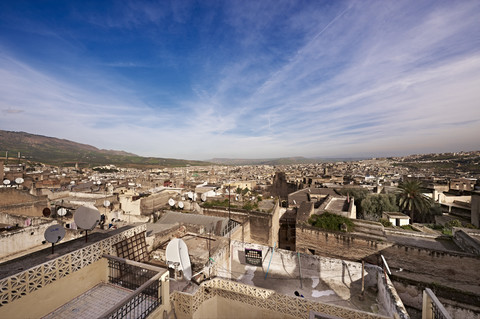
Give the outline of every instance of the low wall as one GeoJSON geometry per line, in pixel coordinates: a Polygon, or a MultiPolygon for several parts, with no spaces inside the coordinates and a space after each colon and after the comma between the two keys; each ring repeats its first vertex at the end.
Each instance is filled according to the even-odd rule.
{"type": "Polygon", "coordinates": [[[414,309],[410,312],[421,313],[422,311],[422,305],[423,291],[427,288],[432,289],[452,318],[475,319],[480,317],[480,307],[471,304],[480,304],[480,296],[476,296],[471,294],[467,294],[463,292],[446,287],[442,287],[432,283],[421,283],[393,275],[391,278],[397,292],[406,307],[414,309]]]}
{"type": "Polygon", "coordinates": [[[340,318],[363,318],[367,319],[380,318],[390,318],[380,315],[346,308],[331,304],[315,302],[303,298],[281,295],[272,290],[260,288],[221,279],[214,279],[203,283],[193,295],[176,291],[171,296],[171,301],[174,305],[175,317],[179,319],[194,318],[273,318],[289,319],[298,318],[308,319],[312,311],[340,318]]]}
{"type": "Polygon", "coordinates": [[[35,226],[30,226],[25,228],[21,228],[16,230],[3,233],[0,236],[0,258],[32,248],[36,246],[40,246],[45,239],[44,236],[45,231],[49,226],[53,225],[58,224],[57,221],[51,221],[46,223],[35,226]]]}
{"type": "Polygon", "coordinates": [[[52,311],[92,288],[99,283],[107,281],[108,269],[108,262],[106,258],[103,258],[65,277],[60,278],[53,283],[44,287],[40,290],[35,291],[18,300],[3,306],[0,309],[0,317],[13,319],[17,318],[21,319],[26,318],[40,318],[48,314],[52,311]]]}
{"type": "Polygon", "coordinates": [[[28,216],[10,213],[0,212],[0,223],[14,226],[18,223],[19,227],[24,227],[25,225],[26,220],[30,220],[30,225],[32,226],[36,226],[45,223],[51,222],[53,220],[49,218],[39,217],[28,216]]]}
{"type": "MultiPolygon", "coordinates": [[[[382,266],[381,254],[385,257],[391,269],[407,276],[415,278],[418,283],[424,282],[429,283],[435,282],[445,287],[461,287],[463,294],[468,296],[469,291],[476,290],[480,281],[480,272],[475,270],[480,268],[480,257],[472,254],[437,250],[397,244],[358,237],[350,234],[326,232],[318,229],[297,227],[297,251],[307,252],[314,250],[317,255],[356,260],[364,260],[369,263],[382,266]]],[[[477,300],[469,297],[464,300],[465,304],[474,305],[477,300]]],[[[443,297],[448,300],[448,295],[443,297]]]]}
{"type": "Polygon", "coordinates": [[[458,228],[453,228],[453,238],[456,244],[460,247],[465,251],[473,254],[480,255],[480,231],[476,230],[469,230],[458,228]],[[473,237],[476,236],[477,238],[473,237]]]}

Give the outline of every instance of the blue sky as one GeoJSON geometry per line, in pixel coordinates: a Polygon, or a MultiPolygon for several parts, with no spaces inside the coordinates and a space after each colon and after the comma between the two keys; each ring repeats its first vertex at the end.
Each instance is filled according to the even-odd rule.
{"type": "Polygon", "coordinates": [[[294,156],[319,157],[387,156],[480,149],[480,1],[170,1],[18,1],[0,2],[0,129],[26,132],[68,139],[102,148],[124,150],[141,155],[193,159],[209,159],[214,157],[265,158],[294,156]]]}

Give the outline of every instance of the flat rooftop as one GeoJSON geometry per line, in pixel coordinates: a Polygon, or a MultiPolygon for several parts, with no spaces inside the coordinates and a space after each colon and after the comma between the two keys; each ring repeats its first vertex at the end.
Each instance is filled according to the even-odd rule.
{"type": "Polygon", "coordinates": [[[134,227],[138,225],[128,225],[115,230],[93,232],[93,233],[88,232],[88,242],[85,242],[85,236],[55,245],[53,255],[52,252],[51,244],[45,244],[45,248],[17,258],[4,262],[0,264],[0,279],[2,279],[49,261],[60,256],[82,248],[134,227]]]}

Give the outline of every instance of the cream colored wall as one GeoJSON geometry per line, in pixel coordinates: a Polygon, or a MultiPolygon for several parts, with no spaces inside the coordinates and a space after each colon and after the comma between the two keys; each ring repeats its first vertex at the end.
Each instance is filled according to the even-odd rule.
{"type": "Polygon", "coordinates": [[[160,278],[162,286],[161,285],[160,291],[162,298],[162,302],[160,306],[147,317],[152,319],[156,318],[164,318],[164,311],[168,314],[171,310],[170,298],[169,291],[170,291],[169,284],[169,272],[167,271],[160,278]]]}
{"type": "Polygon", "coordinates": [[[0,310],[0,318],[18,319],[31,318],[39,318],[48,314],[101,282],[106,282],[108,274],[108,263],[107,259],[103,258],[90,265],[68,275],[38,290],[26,295],[19,299],[1,307],[0,310]]]}
{"type": "MultiPolygon", "coordinates": [[[[34,247],[41,246],[43,241],[45,240],[44,233],[47,228],[52,225],[56,225],[58,223],[56,221],[52,221],[47,223],[36,226],[25,227],[15,231],[7,232],[0,234],[0,258],[26,250],[34,247]]],[[[47,248],[51,245],[46,245],[42,248],[47,248]]]]}
{"type": "Polygon", "coordinates": [[[141,215],[140,203],[141,201],[140,200],[132,201],[132,199],[131,195],[120,195],[119,200],[120,204],[121,202],[121,207],[124,212],[126,212],[131,215],[141,215]]]}
{"type": "MultiPolygon", "coordinates": [[[[197,311],[193,314],[192,319],[201,319],[224,318],[251,318],[274,319],[295,319],[295,317],[282,313],[257,307],[251,305],[217,296],[215,296],[208,300],[203,302],[197,311]]],[[[178,319],[182,319],[185,317],[178,317],[178,319]]]]}

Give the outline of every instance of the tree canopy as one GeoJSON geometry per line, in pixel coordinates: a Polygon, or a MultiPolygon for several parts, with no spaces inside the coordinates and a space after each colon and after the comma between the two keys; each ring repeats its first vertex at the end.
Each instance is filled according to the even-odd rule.
{"type": "Polygon", "coordinates": [[[420,181],[412,180],[407,180],[399,185],[400,192],[398,194],[398,203],[401,210],[408,212],[411,216],[412,222],[414,222],[414,217],[417,213],[423,215],[429,212],[432,205],[432,200],[426,196],[422,192],[422,186],[420,181]]]}
{"type": "Polygon", "coordinates": [[[361,205],[362,206],[364,219],[378,221],[382,216],[382,212],[395,212],[399,210],[399,208],[396,203],[396,196],[392,194],[370,194],[366,198],[362,200],[361,205]]]}

